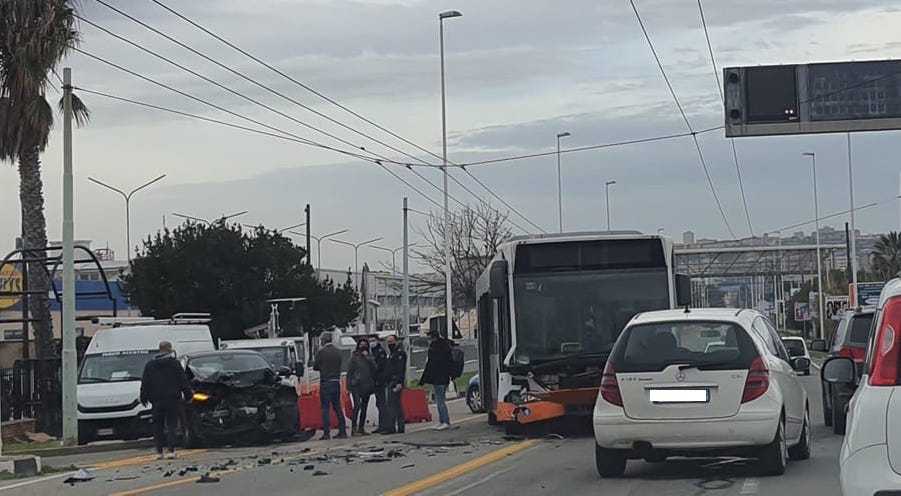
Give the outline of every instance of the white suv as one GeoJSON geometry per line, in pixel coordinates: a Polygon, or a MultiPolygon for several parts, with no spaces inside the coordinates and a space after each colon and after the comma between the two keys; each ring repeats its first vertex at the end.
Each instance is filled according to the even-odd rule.
{"type": "Polygon", "coordinates": [[[601,477],[622,476],[629,458],[643,458],[649,461],[663,461],[669,456],[711,456],[734,455],[758,457],[764,473],[776,475],[784,473],[788,459],[807,459],[811,455],[810,420],[807,395],[794,371],[809,367],[809,359],[789,357],[776,331],[764,316],[753,310],[723,309],[691,309],[650,312],[635,316],[620,335],[606,364],[593,418],[596,446],[596,466],[601,477]]]}
{"type": "Polygon", "coordinates": [[[858,369],[851,358],[837,357],[829,359],[823,366],[822,377],[826,383],[857,388],[849,403],[846,430],[839,461],[841,486],[844,495],[864,496],[901,494],[901,334],[901,279],[895,279],[884,285],[874,321],[874,331],[870,335],[862,375],[858,379],[858,369]]]}

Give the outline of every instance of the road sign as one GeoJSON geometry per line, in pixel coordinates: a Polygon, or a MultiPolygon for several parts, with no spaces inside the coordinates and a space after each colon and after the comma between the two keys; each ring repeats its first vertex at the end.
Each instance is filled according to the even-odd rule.
{"type": "Polygon", "coordinates": [[[805,322],[811,320],[810,315],[810,309],[809,304],[805,303],[795,303],[794,308],[794,320],[797,322],[805,322]]]}
{"type": "Polygon", "coordinates": [[[901,129],[901,60],[826,63],[766,66],[733,67],[724,69],[725,113],[725,135],[731,137],[892,130],[901,129]]]}
{"type": "MultiPolygon", "coordinates": [[[[22,273],[16,269],[14,265],[6,264],[0,270],[0,292],[21,292],[23,289],[23,280],[22,273]]],[[[12,307],[20,300],[20,296],[0,296],[0,310],[6,309],[12,307]]]]}
{"type": "Polygon", "coordinates": [[[856,300],[857,306],[861,307],[870,306],[874,306],[878,304],[879,298],[885,282],[866,282],[862,283],[857,283],[856,291],[853,284],[850,285],[850,293],[856,300]]]}
{"type": "Polygon", "coordinates": [[[827,296],[825,299],[825,316],[827,319],[840,320],[843,313],[848,309],[849,303],[849,296],[827,296]]]}

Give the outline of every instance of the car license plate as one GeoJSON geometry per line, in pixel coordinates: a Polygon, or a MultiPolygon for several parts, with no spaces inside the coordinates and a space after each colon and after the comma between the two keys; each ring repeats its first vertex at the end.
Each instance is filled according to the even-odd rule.
{"type": "Polygon", "coordinates": [[[706,389],[653,389],[649,390],[650,403],[705,403],[709,402],[709,391],[706,389]]]}
{"type": "Polygon", "coordinates": [[[97,429],[97,435],[100,436],[109,436],[114,434],[114,429],[112,428],[100,428],[102,429],[97,429]]]}

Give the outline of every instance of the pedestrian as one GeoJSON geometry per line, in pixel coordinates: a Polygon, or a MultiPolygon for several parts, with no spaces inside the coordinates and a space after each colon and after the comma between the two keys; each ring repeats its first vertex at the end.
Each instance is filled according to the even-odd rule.
{"type": "Polygon", "coordinates": [[[405,352],[398,343],[395,335],[389,335],[386,340],[388,347],[385,376],[387,396],[386,403],[388,412],[387,419],[387,429],[386,434],[403,433],[405,429],[405,420],[402,405],[402,395],[404,387],[407,357],[405,352]]]}
{"type": "Polygon", "coordinates": [[[445,430],[451,427],[446,401],[447,389],[452,377],[453,362],[450,341],[440,335],[439,331],[434,331],[430,333],[431,340],[427,354],[427,361],[419,385],[430,384],[433,388],[433,392],[439,418],[439,425],[434,428],[437,430],[445,430]]]}
{"type": "Polygon", "coordinates": [[[372,343],[371,350],[371,355],[376,365],[374,394],[378,411],[378,426],[374,433],[383,433],[389,430],[388,423],[387,393],[386,380],[387,352],[380,338],[375,336],[372,343]]]}
{"type": "Polygon", "coordinates": [[[176,458],[175,448],[176,432],[180,417],[183,402],[191,398],[193,394],[183,367],[176,357],[171,343],[167,341],[160,341],[158,348],[159,353],[145,365],[142,376],[140,395],[140,403],[146,407],[149,402],[152,406],[152,420],[154,427],[154,438],[158,459],[171,458],[176,458]],[[168,453],[164,453],[164,449],[168,449],[168,453]]]}
{"type": "Polygon", "coordinates": [[[376,364],[370,355],[369,342],[364,338],[359,341],[350,361],[347,373],[347,380],[348,388],[352,395],[353,407],[352,427],[351,434],[366,435],[365,428],[368,404],[371,396],[375,390],[376,364]]]}
{"type": "Polygon", "coordinates": [[[331,332],[324,332],[320,339],[321,347],[315,357],[313,369],[320,372],[320,401],[322,412],[323,433],[320,439],[325,440],[331,439],[330,407],[334,412],[337,418],[339,434],[335,438],[342,439],[347,438],[345,419],[340,405],[341,391],[341,385],[340,381],[342,360],[341,352],[333,345],[333,336],[331,332]]]}

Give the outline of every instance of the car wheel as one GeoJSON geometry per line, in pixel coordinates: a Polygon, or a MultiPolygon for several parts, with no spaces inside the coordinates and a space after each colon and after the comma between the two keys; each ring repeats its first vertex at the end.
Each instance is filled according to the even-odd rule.
{"type": "Polygon", "coordinates": [[[823,406],[824,424],[827,426],[832,426],[832,410],[828,399],[831,394],[831,389],[829,385],[825,383],[822,383],[821,394],[823,406]]]}
{"type": "Polygon", "coordinates": [[[481,413],[484,411],[482,405],[481,396],[481,392],[479,387],[471,387],[467,389],[466,398],[466,402],[472,413],[481,413]]]}
{"type": "Polygon", "coordinates": [[[847,413],[847,406],[845,402],[833,397],[832,404],[832,413],[831,411],[833,433],[839,435],[844,435],[846,431],[847,413]]]}
{"type": "Polygon", "coordinates": [[[781,475],[785,473],[788,457],[788,448],[784,428],[784,419],[780,419],[775,436],[772,442],[762,448],[759,454],[759,461],[762,472],[766,475],[781,475]]]}
{"type": "Polygon", "coordinates": [[[798,444],[789,448],[788,452],[790,460],[806,460],[810,458],[812,441],[811,438],[809,409],[806,409],[804,420],[802,427],[801,438],[798,444]]]}
{"type": "Polygon", "coordinates": [[[627,462],[627,458],[622,451],[603,448],[596,444],[595,449],[596,466],[599,476],[603,478],[621,477],[624,474],[627,462]]]}
{"type": "Polygon", "coordinates": [[[811,374],[810,368],[808,368],[804,371],[804,375],[806,376],[810,376],[811,374]]]}

